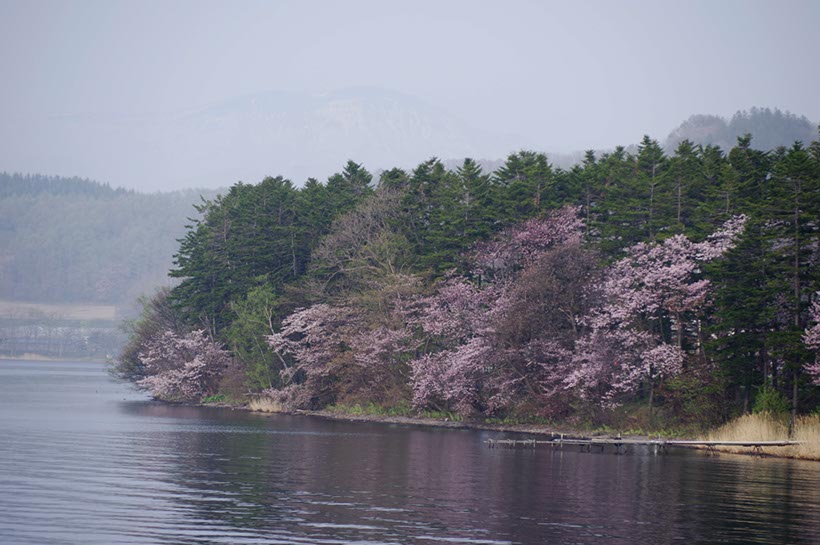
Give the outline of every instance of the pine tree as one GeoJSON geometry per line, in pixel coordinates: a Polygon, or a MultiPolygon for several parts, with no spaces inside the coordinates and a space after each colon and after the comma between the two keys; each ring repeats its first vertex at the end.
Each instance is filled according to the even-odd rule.
{"type": "Polygon", "coordinates": [[[501,221],[507,224],[536,216],[549,209],[553,203],[553,189],[554,175],[552,167],[545,154],[531,151],[521,151],[516,153],[509,155],[504,165],[493,174],[493,182],[498,189],[495,203],[497,207],[496,212],[501,221]]]}
{"type": "Polygon", "coordinates": [[[611,153],[603,154],[593,170],[593,187],[597,187],[600,194],[599,214],[591,216],[593,220],[592,231],[600,237],[600,244],[604,254],[611,258],[616,257],[619,251],[645,239],[645,230],[641,228],[641,218],[639,196],[634,179],[635,175],[633,160],[620,145],[611,153]]]}

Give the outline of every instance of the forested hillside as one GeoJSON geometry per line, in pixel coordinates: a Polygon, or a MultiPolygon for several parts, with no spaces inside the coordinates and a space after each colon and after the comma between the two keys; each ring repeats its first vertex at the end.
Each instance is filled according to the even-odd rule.
{"type": "Polygon", "coordinates": [[[186,218],[196,213],[192,206],[200,201],[200,191],[142,194],[82,179],[0,173],[0,299],[50,303],[102,303],[129,306],[139,295],[167,282],[167,273],[178,244],[176,240],[184,235],[186,218]]]}
{"type": "Polygon", "coordinates": [[[452,171],[434,158],[409,171],[391,168],[374,181],[364,166],[351,162],[324,183],[312,180],[299,189],[283,178],[267,178],[257,185],[239,184],[199,208],[201,215],[180,244],[172,274],[182,283],[145,301],[143,316],[131,324],[132,338],[119,360],[116,372],[163,398],[195,400],[219,393],[229,396],[261,395],[287,409],[359,404],[509,418],[558,418],[605,422],[620,405],[644,407],[650,416],[708,424],[758,405],[805,412],[818,407],[817,337],[819,270],[820,142],[759,152],[749,136],[741,136],[730,150],[682,141],[669,156],[656,141],[646,136],[633,154],[620,147],[607,154],[587,153],[583,163],[568,170],[554,168],[543,153],[514,152],[495,172],[485,172],[469,158],[452,171]]]}
{"type": "Polygon", "coordinates": [[[688,139],[696,144],[707,145],[714,145],[727,149],[733,146],[738,137],[749,134],[753,137],[752,146],[759,150],[771,150],[781,146],[789,146],[796,141],[807,143],[814,139],[816,132],[816,125],[812,124],[805,116],[800,116],[777,109],[763,108],[752,108],[736,112],[729,120],[715,115],[694,115],[670,133],[665,144],[665,148],[673,150],[684,140],[688,139]]]}

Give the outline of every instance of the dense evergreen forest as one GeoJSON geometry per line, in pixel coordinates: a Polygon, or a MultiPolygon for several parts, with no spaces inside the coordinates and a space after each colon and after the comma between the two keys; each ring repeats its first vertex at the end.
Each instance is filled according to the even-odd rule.
{"type": "Polygon", "coordinates": [[[608,423],[625,407],[658,422],[711,424],[755,407],[805,412],[817,409],[820,266],[820,141],[758,151],[747,134],[728,150],[683,140],[671,155],[646,136],[633,154],[620,147],[607,154],[586,153],[583,163],[569,169],[554,168],[544,154],[527,151],[512,153],[498,170],[486,172],[470,158],[450,171],[435,157],[409,171],[393,168],[376,178],[354,161],[324,183],[311,179],[301,188],[278,176],[253,185],[240,183],[196,208],[200,214],[180,243],[172,275],[182,282],[145,300],[142,317],[130,323],[132,336],[116,366],[117,373],[164,399],[198,400],[215,394],[237,399],[254,394],[288,409],[362,404],[399,410],[444,411],[465,417],[542,418],[608,423]]]}
{"type": "Polygon", "coordinates": [[[0,173],[0,299],[47,303],[102,303],[129,307],[139,295],[167,282],[167,271],[171,266],[178,239],[185,234],[186,217],[196,213],[190,206],[200,201],[200,191],[142,194],[83,179],[14,174],[0,173]]]}

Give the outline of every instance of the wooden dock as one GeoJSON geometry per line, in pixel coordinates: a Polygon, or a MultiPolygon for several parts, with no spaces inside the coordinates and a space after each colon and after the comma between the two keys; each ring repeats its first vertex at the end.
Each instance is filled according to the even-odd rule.
{"type": "Polygon", "coordinates": [[[485,441],[489,448],[525,448],[534,449],[540,447],[546,447],[562,449],[566,447],[578,447],[582,451],[590,452],[595,448],[603,452],[609,447],[613,447],[617,454],[624,453],[629,447],[646,446],[655,454],[666,453],[669,448],[677,447],[684,448],[704,448],[711,454],[717,454],[717,447],[726,446],[751,448],[752,452],[762,454],[762,447],[782,447],[802,444],[802,441],[717,441],[646,439],[610,438],[565,438],[561,436],[545,440],[537,440],[489,439],[485,441]]]}

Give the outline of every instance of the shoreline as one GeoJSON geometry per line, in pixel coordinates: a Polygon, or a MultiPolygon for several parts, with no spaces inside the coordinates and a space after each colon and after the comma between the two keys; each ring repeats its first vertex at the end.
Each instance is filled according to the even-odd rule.
{"type": "Polygon", "coordinates": [[[12,356],[0,354],[0,361],[12,361],[35,362],[49,362],[72,363],[93,363],[106,364],[107,360],[103,358],[63,357],[51,357],[34,353],[24,353],[26,354],[12,356]]]}
{"type": "MultiPolygon", "coordinates": [[[[192,405],[209,408],[220,408],[245,411],[250,413],[269,416],[278,415],[291,415],[317,417],[329,420],[352,422],[392,424],[436,428],[458,429],[535,435],[541,437],[556,437],[563,436],[568,439],[593,438],[649,439],[656,436],[633,434],[617,434],[583,430],[576,428],[547,429],[543,424],[496,424],[484,422],[477,420],[456,420],[440,419],[421,416],[392,416],[376,414],[351,414],[327,410],[306,410],[302,409],[294,410],[269,411],[252,409],[248,404],[236,404],[221,402],[214,403],[197,403],[192,405]]],[[[169,402],[160,400],[165,403],[169,402]]]]}
{"type": "MultiPolygon", "coordinates": [[[[530,435],[542,438],[587,439],[617,439],[643,441],[662,438],[658,435],[626,434],[596,431],[586,431],[576,428],[549,428],[541,424],[493,424],[477,420],[467,421],[454,421],[418,416],[392,416],[373,414],[349,414],[325,410],[265,411],[251,409],[248,404],[210,403],[201,403],[196,406],[216,408],[225,408],[268,416],[280,414],[285,415],[306,416],[346,422],[388,424],[457,430],[490,431],[495,432],[530,435]]],[[[815,462],[820,462],[819,458],[806,458],[776,451],[763,452],[750,448],[742,451],[729,447],[715,447],[711,449],[701,446],[678,446],[674,448],[708,451],[714,455],[722,454],[729,455],[752,456],[760,458],[788,459],[815,462]]],[[[698,438],[674,436],[663,439],[698,440],[698,438]]]]}
{"type": "MultiPolygon", "coordinates": [[[[354,415],[325,410],[311,411],[300,410],[290,413],[341,421],[394,424],[426,427],[483,431],[488,431],[534,435],[541,437],[552,437],[563,436],[566,438],[615,437],[611,434],[594,432],[585,432],[578,429],[550,429],[538,424],[495,424],[479,421],[453,421],[426,417],[371,415],[366,414],[354,415]]],[[[644,439],[649,436],[633,435],[622,435],[621,438],[644,439]]]]}

